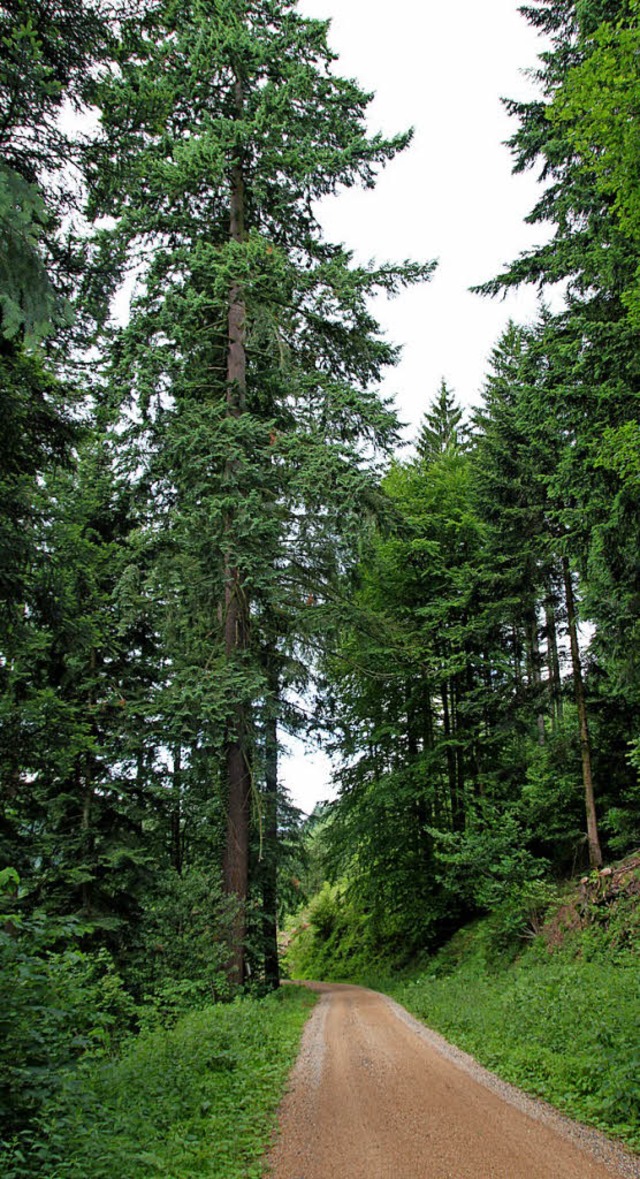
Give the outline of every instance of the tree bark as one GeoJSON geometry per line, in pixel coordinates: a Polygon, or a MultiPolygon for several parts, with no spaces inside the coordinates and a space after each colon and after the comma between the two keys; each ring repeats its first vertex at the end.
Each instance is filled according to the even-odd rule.
{"type": "MultiPolygon", "coordinates": [[[[76,781],[77,787],[82,796],[81,824],[82,840],[82,854],[85,867],[90,865],[91,877],[83,881],[81,889],[82,901],[82,911],[85,916],[91,915],[93,902],[93,887],[95,876],[95,865],[94,860],[95,848],[92,828],[93,820],[94,789],[93,782],[93,756],[87,751],[83,758],[76,761],[76,781]]],[[[90,682],[88,693],[88,707],[93,735],[97,738],[95,711],[95,680],[97,665],[97,655],[95,647],[91,647],[89,659],[90,682]]]]}
{"type": "MultiPolygon", "coordinates": [[[[227,973],[229,982],[234,986],[243,984],[245,972],[246,903],[248,888],[248,867],[251,779],[248,706],[245,700],[237,699],[228,722],[225,746],[225,771],[227,791],[227,828],[223,872],[225,893],[234,901],[230,933],[230,952],[227,973]]],[[[246,307],[241,283],[233,282],[229,290],[226,412],[228,417],[239,417],[246,409],[246,307]]],[[[249,609],[242,573],[232,554],[230,546],[224,557],[224,643],[226,659],[230,663],[237,663],[249,646],[249,609]]],[[[239,149],[231,170],[230,239],[241,243],[245,238],[245,195],[242,157],[239,149]]],[[[236,74],[234,90],[236,115],[240,120],[244,111],[242,79],[236,74]]],[[[230,459],[225,472],[229,486],[233,482],[236,466],[230,459]]],[[[230,514],[227,520],[227,535],[231,537],[234,517],[230,514]]]]}
{"type": "Polygon", "coordinates": [[[456,765],[455,754],[451,742],[451,721],[449,705],[449,686],[445,679],[441,685],[441,694],[443,714],[443,724],[446,747],[447,772],[448,776],[450,807],[452,830],[458,830],[456,765]]]}
{"type": "Polygon", "coordinates": [[[514,692],[516,705],[519,705],[522,699],[523,692],[521,658],[521,649],[520,634],[515,624],[512,628],[512,642],[513,660],[514,682],[514,692]]]}
{"type": "Polygon", "coordinates": [[[564,556],[562,564],[574,683],[574,690],[579,722],[583,782],[584,788],[590,865],[593,869],[601,867],[603,860],[599,839],[592,774],[590,740],[577,631],[575,603],[570,569],[568,559],[564,556]]]}
{"type": "Polygon", "coordinates": [[[182,780],[181,747],[178,743],[174,748],[173,757],[172,792],[171,831],[171,860],[172,866],[178,875],[182,875],[183,865],[182,803],[182,780]]]}
{"type": "Polygon", "coordinates": [[[433,708],[431,696],[431,686],[429,682],[425,680],[423,686],[422,694],[423,698],[422,713],[422,733],[423,747],[425,752],[433,749],[434,742],[433,719],[433,708]]]}
{"type": "Polygon", "coordinates": [[[558,719],[562,717],[561,681],[557,637],[556,611],[554,602],[550,596],[545,604],[545,613],[547,648],[548,680],[552,723],[555,727],[558,719]]]}
{"type": "MultiPolygon", "coordinates": [[[[93,790],[88,754],[84,760],[84,774],[79,763],[76,768],[76,779],[82,794],[81,828],[82,834],[82,853],[85,864],[93,859],[94,848],[91,828],[92,824],[93,790]]],[[[92,888],[94,876],[93,863],[91,863],[92,873],[90,879],[83,880],[81,888],[82,904],[82,912],[84,916],[90,916],[92,912],[92,888]]]]}
{"type": "MultiPolygon", "coordinates": [[[[542,664],[540,648],[538,625],[537,612],[536,607],[534,607],[532,622],[532,628],[531,635],[534,679],[534,683],[539,694],[542,687],[542,664]]],[[[546,738],[545,723],[545,717],[543,712],[539,710],[537,714],[538,742],[540,746],[544,747],[546,738]]]]}
{"type": "MultiPolygon", "coordinates": [[[[542,681],[537,612],[535,603],[528,612],[526,633],[528,673],[529,684],[535,698],[535,704],[539,705],[540,690],[542,681]]],[[[538,732],[538,743],[543,747],[545,743],[545,718],[538,708],[536,715],[536,721],[538,732]]]]}
{"type": "Polygon", "coordinates": [[[265,746],[265,809],[264,828],[265,858],[262,895],[263,909],[264,962],[265,982],[268,988],[277,990],[280,980],[277,934],[277,884],[278,850],[277,808],[278,796],[278,762],[277,717],[278,686],[276,677],[275,689],[266,723],[265,746]]]}
{"type": "Polygon", "coordinates": [[[454,830],[463,832],[466,824],[465,805],[465,753],[462,741],[462,727],[459,714],[460,688],[459,677],[456,673],[451,682],[451,714],[452,730],[456,740],[455,756],[456,776],[455,806],[454,815],[454,830]]]}

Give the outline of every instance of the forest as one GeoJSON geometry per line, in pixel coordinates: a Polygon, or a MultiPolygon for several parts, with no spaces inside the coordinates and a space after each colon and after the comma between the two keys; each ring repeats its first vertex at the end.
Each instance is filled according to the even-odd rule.
{"type": "MultiPolygon", "coordinates": [[[[444,378],[410,448],[399,448],[400,423],[379,382],[400,356],[372,314],[372,298],[430,280],[434,261],[357,263],[347,245],[326,240],[317,210],[323,198],[375,180],[412,143],[410,130],[388,137],[369,131],[370,94],[341,74],[326,21],[302,16],[293,0],[2,0],[0,83],[0,842],[0,1150],[4,1176],[259,1176],[246,1159],[205,1160],[190,1129],[164,1162],[143,1139],[161,1070],[174,1068],[175,1101],[212,1117],[205,1078],[179,1072],[203,1040],[230,1110],[284,1082],[310,998],[280,991],[282,931],[312,912],[288,966],[357,978],[429,958],[474,920],[502,913],[503,933],[545,910],[572,877],[591,891],[640,846],[640,0],[532,0],[519,11],[543,37],[534,100],[510,103],[512,168],[539,178],[539,198],[528,219],[552,232],[476,291],[487,299],[528,283],[541,293],[536,322],[509,324],[494,346],[475,409],[464,411],[444,378]],[[281,745],[287,735],[320,741],[336,758],[339,798],[305,820],[281,787],[281,745]],[[101,1154],[83,1118],[97,1092],[109,1127],[127,1068],[151,1087],[132,1098],[140,1123],[101,1154]],[[239,1067],[263,1050],[259,1085],[239,1067]]],[[[638,917],[628,917],[616,932],[615,954],[637,956],[638,917]]],[[[620,1125],[640,1119],[638,1086],[632,1109],[627,1085],[620,1125]]]]}

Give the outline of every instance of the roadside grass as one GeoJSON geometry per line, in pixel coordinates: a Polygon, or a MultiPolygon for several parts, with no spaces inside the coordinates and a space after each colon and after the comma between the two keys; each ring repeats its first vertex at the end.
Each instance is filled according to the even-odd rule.
{"type": "Polygon", "coordinates": [[[4,1179],[40,1176],[53,1179],[151,1179],[155,1176],[180,1179],[259,1179],[263,1171],[263,1157],[275,1124],[276,1111],[297,1052],[302,1028],[317,997],[304,988],[287,987],[262,999],[246,998],[186,1015],[173,1028],[143,1032],[117,1061],[91,1061],[69,1076],[57,1098],[44,1109],[34,1130],[6,1151],[2,1172],[4,1179]]]}
{"type": "Polygon", "coordinates": [[[506,1080],[546,1100],[565,1113],[621,1139],[633,1149],[640,1150],[640,964],[630,961],[623,965],[548,954],[532,947],[518,962],[507,967],[492,967],[475,957],[439,977],[437,956],[429,970],[403,980],[378,979],[378,986],[424,1022],[506,1080]]]}
{"type": "Polygon", "coordinates": [[[414,1015],[498,1075],[576,1119],[616,1137],[635,1151],[640,1149],[640,863],[633,856],[608,877],[595,874],[579,887],[572,885],[559,894],[537,885],[522,910],[522,898],[513,898],[492,913],[463,928],[435,954],[426,954],[409,966],[393,964],[379,950],[371,952],[363,935],[364,917],[352,921],[350,907],[325,886],[293,928],[287,961],[293,975],[357,983],[390,995],[414,1015]]]}

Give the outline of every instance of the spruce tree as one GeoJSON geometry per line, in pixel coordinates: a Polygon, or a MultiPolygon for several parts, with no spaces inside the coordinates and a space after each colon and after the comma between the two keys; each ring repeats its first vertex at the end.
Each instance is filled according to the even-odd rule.
{"type": "Polygon", "coordinates": [[[192,575],[179,610],[202,618],[201,688],[217,734],[210,748],[212,781],[218,761],[227,819],[224,882],[237,907],[229,976],[242,981],[256,710],[273,696],[260,655],[260,616],[283,617],[282,635],[290,634],[291,620],[319,606],[360,525],[365,496],[371,497],[371,460],[395,438],[395,416],[372,389],[396,351],[383,341],[367,306],[368,295],[428,276],[430,265],[355,267],[346,249],[324,242],[313,203],[352,184],[373,185],[377,169],[409,143],[410,135],[368,137],[364,120],[370,96],[334,73],[326,22],[304,19],[289,0],[206,0],[179,8],[160,6],[154,15],[153,35],[140,40],[137,53],[102,90],[104,149],[95,166],[94,209],[117,217],[116,249],[143,250],[150,258],[121,348],[121,369],[141,423],[137,439],[164,506],[167,543],[190,555],[192,575]]]}
{"type": "Polygon", "coordinates": [[[424,462],[433,461],[448,452],[453,452],[461,448],[464,442],[465,430],[462,424],[463,412],[461,408],[456,402],[454,393],[448,387],[444,378],[442,378],[438,394],[425,414],[416,445],[417,453],[424,462]]]}
{"type": "MultiPolygon", "coordinates": [[[[507,106],[519,123],[511,142],[516,172],[538,166],[544,187],[528,221],[552,224],[552,241],[518,257],[505,272],[481,288],[488,294],[528,281],[542,287],[561,281],[567,285],[564,311],[545,316],[531,348],[538,372],[529,382],[528,412],[537,450],[533,465],[545,490],[556,555],[569,563],[560,576],[567,613],[572,615],[573,578],[580,577],[581,614],[596,625],[590,653],[598,658],[601,697],[620,700],[637,715],[639,676],[635,652],[638,621],[638,569],[631,555],[637,546],[637,496],[613,453],[632,456],[639,405],[637,374],[638,354],[634,304],[638,267],[638,239],[634,227],[635,190],[630,103],[634,90],[633,46],[637,37],[637,6],[624,0],[600,0],[585,5],[574,0],[541,0],[522,9],[527,19],[550,37],[551,45],[540,57],[537,100],[507,106]]],[[[581,674],[574,659],[574,688],[579,695],[581,674]]],[[[601,853],[592,837],[592,861],[597,862],[601,853]]],[[[589,743],[585,730],[582,745],[585,752],[589,743]]],[[[590,771],[585,761],[585,788],[590,771]]]]}
{"type": "Polygon", "coordinates": [[[68,300],[72,295],[83,266],[83,250],[69,232],[69,218],[80,211],[83,201],[81,180],[85,163],[84,138],[69,128],[71,110],[75,115],[89,104],[96,68],[106,57],[111,36],[103,0],[46,0],[5,0],[0,7],[0,39],[3,49],[0,65],[0,247],[4,261],[0,273],[0,322],[2,335],[8,339],[24,335],[28,343],[51,333],[54,324],[69,321],[68,300]]]}

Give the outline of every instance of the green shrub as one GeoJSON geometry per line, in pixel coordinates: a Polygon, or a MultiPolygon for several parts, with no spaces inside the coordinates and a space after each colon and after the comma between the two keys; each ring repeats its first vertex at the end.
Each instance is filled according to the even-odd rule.
{"type": "MultiPolygon", "coordinates": [[[[0,916],[0,1142],[20,1132],[53,1095],[67,1073],[87,1053],[93,1056],[109,1054],[130,1030],[135,1008],[107,951],[85,954],[75,947],[88,928],[73,920],[60,921],[40,912],[27,918],[11,913],[0,916]],[[56,947],[67,942],[72,947],[61,950],[56,947]]],[[[18,884],[18,876],[9,869],[0,874],[0,888],[4,886],[5,901],[18,884]]]]}
{"type": "Polygon", "coordinates": [[[133,1042],[120,1060],[90,1060],[65,1075],[61,1088],[43,1108],[30,1129],[5,1148],[2,1170],[3,1179],[124,1179],[151,1179],[156,1175],[176,1179],[258,1179],[262,1172],[260,1159],[266,1147],[287,1076],[296,1053],[302,1027],[315,997],[309,991],[288,987],[262,1000],[241,999],[184,1016],[172,1029],[145,1032],[133,1042]]]}
{"type": "Polygon", "coordinates": [[[288,927],[289,943],[285,959],[286,968],[292,977],[302,979],[355,980],[372,971],[379,972],[384,969],[386,959],[381,952],[371,915],[361,909],[356,901],[347,894],[342,886],[325,883],[308,908],[291,920],[288,927]]]}
{"type": "Polygon", "coordinates": [[[228,955],[228,933],[233,902],[223,895],[219,873],[192,868],[180,875],[173,870],[155,873],[152,892],[145,899],[136,933],[138,940],[127,956],[127,981],[146,1009],[148,1019],[155,1008],[161,1023],[175,1022],[179,1015],[231,997],[226,974],[228,955]]]}

